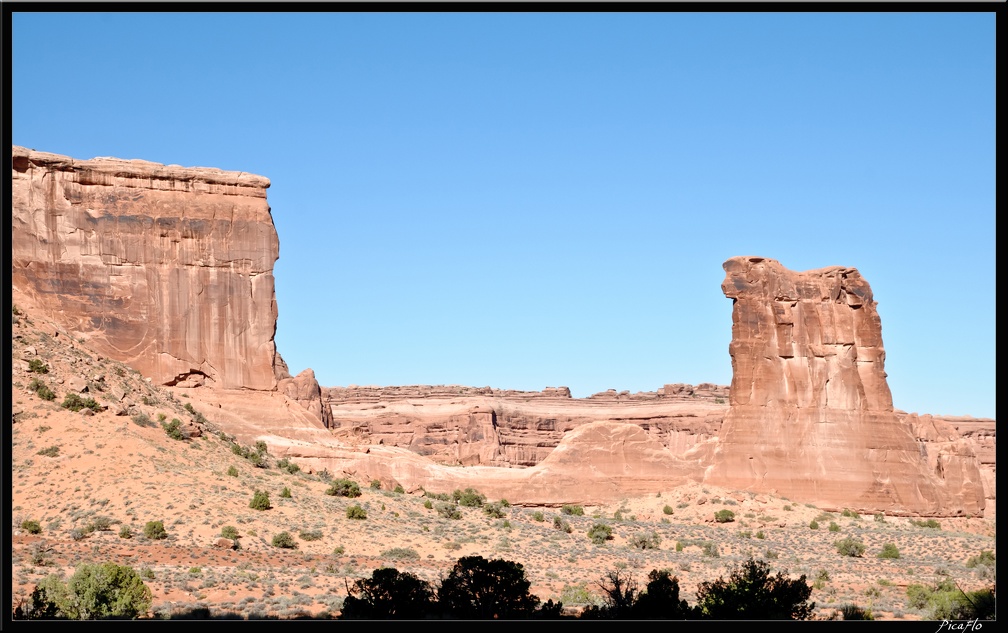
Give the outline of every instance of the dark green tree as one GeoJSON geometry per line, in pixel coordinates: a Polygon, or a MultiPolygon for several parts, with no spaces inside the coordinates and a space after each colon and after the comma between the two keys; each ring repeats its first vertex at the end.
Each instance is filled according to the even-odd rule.
{"type": "Polygon", "coordinates": [[[692,611],[685,600],[679,598],[680,591],[678,578],[670,575],[669,570],[652,570],[648,577],[649,581],[644,592],[640,593],[633,607],[632,612],[633,617],[641,619],[684,619],[692,615],[692,611]]]}
{"type": "Polygon", "coordinates": [[[438,594],[441,609],[446,616],[467,619],[490,619],[531,618],[539,602],[537,597],[529,593],[530,581],[526,579],[524,568],[520,563],[499,559],[487,560],[480,556],[467,556],[459,559],[446,578],[442,580],[438,594]]]}
{"type": "Polygon", "coordinates": [[[433,589],[430,584],[411,573],[401,572],[393,568],[374,569],[371,578],[358,579],[353,585],[353,589],[344,601],[341,618],[346,619],[415,619],[422,618],[435,611],[436,603],[433,589]]]}
{"type": "Polygon", "coordinates": [[[705,581],[698,587],[696,610],[701,617],[711,619],[785,619],[806,620],[813,614],[815,604],[807,602],[812,588],[807,584],[805,574],[796,580],[789,579],[781,572],[771,577],[769,566],[766,562],[751,557],[740,566],[733,569],[728,580],[719,577],[715,582],[705,581]]]}

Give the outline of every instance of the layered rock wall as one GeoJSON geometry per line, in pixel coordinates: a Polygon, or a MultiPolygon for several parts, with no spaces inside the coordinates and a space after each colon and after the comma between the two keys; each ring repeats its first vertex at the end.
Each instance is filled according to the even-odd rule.
{"type": "Polygon", "coordinates": [[[894,411],[886,379],[880,321],[869,285],[855,268],[833,267],[799,273],[789,271],[774,260],[755,257],[736,257],[725,262],[724,294],[733,300],[731,353],[733,369],[729,408],[706,481],[729,488],[765,491],[824,506],[851,506],[866,510],[931,514],[981,514],[985,497],[975,459],[966,443],[945,446],[929,457],[927,447],[917,442],[910,425],[901,421],[894,411]]]}
{"type": "Polygon", "coordinates": [[[162,385],[197,385],[205,383],[227,388],[275,389],[276,385],[274,335],[277,318],[273,271],[280,247],[265,195],[270,180],[247,173],[163,165],[144,161],[103,158],[84,160],[12,147],[12,282],[43,311],[97,351],[127,363],[162,385]]]}

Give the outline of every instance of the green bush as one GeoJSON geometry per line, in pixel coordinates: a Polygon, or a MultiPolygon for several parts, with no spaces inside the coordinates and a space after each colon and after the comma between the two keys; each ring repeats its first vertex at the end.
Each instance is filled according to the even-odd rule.
{"type": "Polygon", "coordinates": [[[145,525],[143,532],[145,537],[151,540],[161,540],[167,538],[167,534],[163,522],[159,520],[157,521],[148,521],[145,525]]]}
{"type": "Polygon", "coordinates": [[[563,514],[573,516],[583,516],[584,514],[583,506],[577,505],[566,504],[562,506],[561,511],[563,514]]]}
{"type": "Polygon", "coordinates": [[[884,513],[877,513],[875,514],[874,515],[874,521],[880,523],[885,523],[885,517],[884,513]]]}
{"type": "Polygon", "coordinates": [[[274,547],[286,549],[297,549],[297,544],[291,534],[286,531],[282,531],[282,532],[275,534],[272,539],[271,543],[274,547]]]}
{"type": "Polygon", "coordinates": [[[425,499],[423,503],[424,508],[429,510],[433,508],[433,504],[432,503],[429,499],[425,499]]]}
{"type": "Polygon", "coordinates": [[[21,522],[20,527],[26,531],[30,534],[38,534],[42,532],[42,528],[40,524],[37,520],[32,520],[28,519],[21,522]]]}
{"type": "Polygon", "coordinates": [[[339,496],[351,498],[355,498],[361,496],[360,486],[355,481],[344,478],[333,481],[330,487],[326,490],[326,494],[332,496],[339,496]]]}
{"type": "Polygon", "coordinates": [[[940,523],[933,519],[928,519],[926,520],[911,520],[910,523],[915,526],[920,527],[934,529],[940,529],[940,523]]]}
{"type": "Polygon", "coordinates": [[[673,506],[666,504],[663,508],[663,513],[666,515],[672,515],[674,512],[673,506]]]}
{"type": "Polygon", "coordinates": [[[760,530],[756,532],[755,537],[758,539],[765,539],[765,533],[761,530],[760,530]]]}
{"type": "Polygon", "coordinates": [[[39,359],[31,359],[29,362],[29,371],[35,373],[41,374],[45,374],[49,373],[49,368],[46,363],[39,359]]]}
{"type": "Polygon", "coordinates": [[[703,543],[702,548],[702,552],[704,556],[715,558],[720,558],[720,553],[717,544],[709,541],[703,543]]]}
{"type": "Polygon", "coordinates": [[[14,615],[16,619],[58,619],[81,620],[114,619],[134,619],[147,614],[151,606],[151,592],[133,568],[108,562],[100,565],[88,563],[80,565],[68,582],[64,583],[59,577],[52,575],[41,580],[33,591],[26,605],[18,607],[14,615]]]}
{"type": "Polygon", "coordinates": [[[54,445],[44,449],[40,449],[36,454],[49,457],[56,457],[59,455],[60,449],[58,446],[54,445]]]}
{"type": "Polygon", "coordinates": [[[381,481],[377,479],[375,479],[370,482],[370,488],[373,490],[380,490],[381,488],[381,481]]]}
{"type": "Polygon", "coordinates": [[[483,508],[485,513],[492,518],[503,518],[506,514],[503,505],[499,502],[485,504],[483,508]]]}
{"type": "Polygon", "coordinates": [[[841,615],[843,620],[861,621],[868,620],[875,620],[871,610],[866,610],[854,604],[845,604],[840,608],[841,615]]]}
{"type": "Polygon", "coordinates": [[[62,407],[72,411],[77,412],[85,408],[91,409],[93,412],[97,413],[101,411],[101,405],[91,398],[83,398],[78,394],[70,392],[66,395],[61,405],[62,407]]]}
{"type": "Polygon", "coordinates": [[[854,511],[847,508],[844,508],[841,513],[841,516],[850,518],[859,519],[860,517],[858,513],[854,511]]]}
{"type": "Polygon", "coordinates": [[[993,568],[995,565],[995,556],[992,550],[982,550],[979,555],[970,557],[965,564],[969,568],[974,568],[981,565],[993,568]]]}
{"type": "Polygon", "coordinates": [[[386,550],[381,553],[381,557],[384,559],[397,560],[420,560],[420,555],[414,548],[399,547],[395,547],[390,549],[386,550]]]}
{"type": "Polygon", "coordinates": [[[816,530],[820,527],[819,526],[818,522],[814,519],[810,521],[809,526],[810,529],[816,530]]]}
{"type": "Polygon", "coordinates": [[[473,488],[469,487],[464,490],[455,489],[452,494],[453,500],[463,507],[482,507],[486,501],[486,497],[473,488]]]}
{"type": "Polygon", "coordinates": [[[725,509],[715,512],[715,520],[719,523],[725,523],[734,521],[735,513],[730,510],[725,509]]]}
{"type": "Polygon", "coordinates": [[[568,522],[559,516],[555,516],[553,522],[553,527],[558,530],[569,534],[572,532],[572,528],[568,522]]]}
{"type": "Polygon", "coordinates": [[[133,535],[130,526],[126,525],[122,525],[119,531],[119,537],[123,539],[131,539],[133,535]]]}
{"type": "Polygon", "coordinates": [[[173,418],[171,422],[166,424],[167,423],[162,422],[162,427],[170,438],[177,440],[185,440],[186,436],[181,429],[181,421],[177,418],[173,418]]]}
{"type": "Polygon", "coordinates": [[[354,504],[356,505],[349,506],[346,511],[346,516],[348,519],[363,520],[367,518],[367,512],[358,504],[354,504]]]}
{"type": "Polygon", "coordinates": [[[767,563],[750,558],[732,571],[728,580],[721,578],[715,581],[701,583],[697,590],[696,612],[703,617],[717,620],[736,619],[769,620],[784,619],[805,620],[811,618],[815,610],[815,603],[808,603],[812,588],[807,584],[805,575],[794,581],[781,572],[772,577],[767,563]]]}
{"type": "Polygon", "coordinates": [[[287,472],[291,474],[297,474],[300,470],[300,466],[294,463],[289,461],[287,457],[277,461],[276,464],[278,468],[287,472]]]}
{"type": "Polygon", "coordinates": [[[596,545],[600,545],[613,538],[612,535],[612,529],[609,525],[602,523],[594,523],[588,531],[588,535],[591,541],[596,545]]]}
{"type": "Polygon", "coordinates": [[[405,493],[405,489],[402,485],[397,483],[394,488],[392,492],[399,494],[403,494],[405,493]]]}
{"type": "Polygon", "coordinates": [[[292,498],[290,488],[285,486],[282,490],[280,494],[281,499],[282,498],[292,498]]]}
{"type": "Polygon", "coordinates": [[[221,536],[233,540],[239,538],[239,533],[237,529],[233,526],[229,525],[224,525],[221,530],[221,536]]]}
{"type": "Polygon", "coordinates": [[[532,515],[533,520],[534,520],[538,522],[543,522],[545,519],[543,512],[539,511],[535,511],[532,515]]]}
{"type": "Polygon", "coordinates": [[[439,501],[435,509],[440,517],[456,520],[462,519],[462,515],[453,501],[439,501]]]}
{"type": "Polygon", "coordinates": [[[33,378],[28,385],[29,390],[33,391],[39,397],[47,401],[52,401],[55,399],[55,395],[44,382],[36,378],[33,378]]]}
{"type": "Polygon", "coordinates": [[[864,544],[850,536],[835,542],[835,545],[838,553],[845,556],[854,557],[860,557],[864,554],[865,548],[864,544]]]}
{"type": "Polygon", "coordinates": [[[272,508],[268,492],[264,491],[256,490],[250,504],[250,508],[262,511],[272,508]]]}
{"type": "Polygon", "coordinates": [[[321,530],[316,529],[314,530],[302,530],[299,534],[299,539],[306,541],[316,541],[322,539],[323,535],[321,530]]]}
{"type": "Polygon", "coordinates": [[[233,465],[230,465],[227,471],[227,475],[230,476],[234,477],[238,477],[239,473],[238,469],[233,465]]]}
{"type": "Polygon", "coordinates": [[[827,529],[831,532],[838,532],[840,528],[838,524],[835,522],[831,521],[827,529]]]}
{"type": "Polygon", "coordinates": [[[658,549],[660,544],[661,538],[655,530],[650,532],[642,532],[635,535],[630,539],[630,545],[635,548],[644,550],[651,549],[658,549]]]}
{"type": "Polygon", "coordinates": [[[156,425],[147,414],[143,412],[137,412],[131,416],[132,422],[142,427],[153,427],[156,425]]]}
{"type": "Polygon", "coordinates": [[[899,550],[895,544],[890,543],[886,543],[878,555],[878,558],[885,559],[896,559],[900,558],[900,554],[899,550]]]}

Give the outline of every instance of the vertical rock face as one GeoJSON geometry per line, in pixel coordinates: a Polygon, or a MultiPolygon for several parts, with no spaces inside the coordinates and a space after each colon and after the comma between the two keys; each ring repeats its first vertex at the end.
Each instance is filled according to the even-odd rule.
{"type": "Polygon", "coordinates": [[[787,270],[777,260],[738,256],[723,263],[727,274],[721,289],[733,302],[731,355],[733,367],[729,409],[706,481],[731,488],[770,491],[794,499],[828,506],[856,506],[862,510],[936,514],[980,514],[985,504],[976,461],[956,459],[954,468],[934,468],[909,426],[897,419],[886,379],[880,321],[869,285],[854,268],[832,267],[798,273],[787,270]]]}
{"type": "Polygon", "coordinates": [[[83,337],[97,351],[128,363],[158,383],[272,390],[276,387],[274,335],[277,317],[272,270],[280,249],[266,197],[269,179],[245,173],[162,165],[144,161],[103,158],[82,161],[14,146],[12,150],[12,284],[77,337],[83,337]]]}

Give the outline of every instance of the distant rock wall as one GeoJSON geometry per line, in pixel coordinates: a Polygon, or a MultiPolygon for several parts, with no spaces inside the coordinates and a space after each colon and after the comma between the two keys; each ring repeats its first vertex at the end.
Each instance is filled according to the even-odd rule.
{"type": "Polygon", "coordinates": [[[983,513],[984,492],[975,456],[966,442],[917,443],[913,427],[896,416],[886,379],[880,320],[869,284],[855,268],[833,267],[798,273],[788,270],[775,260],[756,257],[735,257],[725,262],[724,294],[733,300],[732,342],[729,347],[733,368],[729,407],[706,481],[729,488],[770,492],[823,506],[848,506],[867,510],[942,515],[983,513]]]}
{"type": "Polygon", "coordinates": [[[98,352],[128,363],[159,384],[273,390],[276,386],[274,334],[277,318],[273,271],[280,247],[266,198],[269,179],[247,173],[163,165],[146,161],[105,158],[82,160],[12,147],[12,282],[41,309],[98,352]]]}

